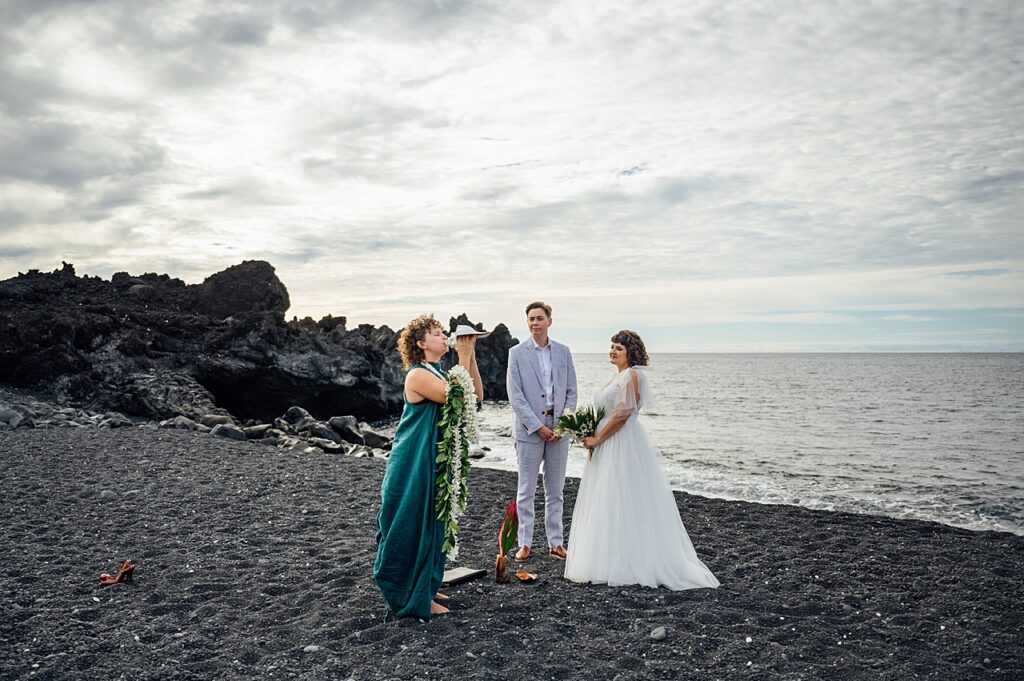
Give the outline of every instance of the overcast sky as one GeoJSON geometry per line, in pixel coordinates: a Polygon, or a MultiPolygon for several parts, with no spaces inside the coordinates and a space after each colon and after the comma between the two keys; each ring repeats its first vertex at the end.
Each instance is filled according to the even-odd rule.
{"type": "Polygon", "coordinates": [[[506,324],[524,337],[524,304],[539,297],[555,306],[553,335],[580,352],[604,350],[609,333],[626,326],[642,333],[652,351],[1024,350],[1024,3],[988,1],[782,2],[701,0],[587,1],[141,2],[3,0],[0,11],[0,279],[72,261],[80,274],[165,272],[191,283],[244,259],[268,259],[291,293],[291,316],[346,315],[350,322],[400,325],[421,312],[506,324]]]}

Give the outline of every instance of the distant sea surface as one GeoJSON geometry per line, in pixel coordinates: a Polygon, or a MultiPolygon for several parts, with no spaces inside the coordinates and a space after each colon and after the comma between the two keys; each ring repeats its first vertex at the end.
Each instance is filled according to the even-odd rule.
{"type": "MultiPolygon", "coordinates": [[[[652,356],[648,371],[656,401],[640,415],[659,449],[671,484],[675,489],[704,496],[928,520],[976,530],[1002,530],[1024,535],[1024,354],[661,354],[652,356]]],[[[482,412],[481,444],[491,449],[476,465],[515,470],[515,453],[509,434],[513,416],[508,403],[486,403],[482,412]]],[[[603,353],[574,355],[582,403],[587,402],[614,372],[603,353]]],[[[573,445],[570,451],[569,476],[581,475],[586,451],[573,445]]]]}

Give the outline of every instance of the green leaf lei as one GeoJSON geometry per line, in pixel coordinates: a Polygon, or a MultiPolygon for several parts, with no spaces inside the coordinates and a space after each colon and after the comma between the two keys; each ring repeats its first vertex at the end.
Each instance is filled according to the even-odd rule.
{"type": "Polygon", "coordinates": [[[449,560],[455,560],[458,554],[458,519],[465,511],[468,500],[468,489],[467,480],[470,467],[469,448],[471,439],[475,437],[476,398],[471,377],[462,366],[455,366],[448,372],[446,400],[441,410],[441,417],[438,427],[441,435],[436,460],[436,487],[435,508],[438,520],[444,525],[444,541],[442,550],[447,553],[449,560]]]}

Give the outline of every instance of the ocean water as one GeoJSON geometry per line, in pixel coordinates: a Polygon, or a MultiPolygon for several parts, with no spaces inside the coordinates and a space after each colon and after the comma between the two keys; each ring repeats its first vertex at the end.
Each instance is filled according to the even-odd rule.
{"type": "MultiPolygon", "coordinates": [[[[1024,354],[653,354],[648,371],[656,402],[640,416],[656,443],[673,488],[704,496],[930,520],[976,530],[1002,530],[1024,535],[1024,354]]],[[[481,413],[481,444],[491,449],[476,465],[515,470],[515,455],[509,432],[513,413],[508,403],[488,402],[481,413]]],[[[611,377],[613,370],[604,354],[575,355],[582,404],[611,377]]],[[[569,475],[581,475],[586,451],[574,445],[570,450],[569,475]]]]}

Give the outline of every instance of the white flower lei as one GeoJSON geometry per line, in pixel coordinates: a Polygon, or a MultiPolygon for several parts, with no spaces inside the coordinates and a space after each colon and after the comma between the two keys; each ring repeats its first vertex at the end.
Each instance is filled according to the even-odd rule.
{"type": "Polygon", "coordinates": [[[466,478],[469,467],[469,448],[471,443],[476,441],[478,434],[476,409],[477,401],[473,379],[464,367],[456,365],[447,373],[446,402],[443,410],[442,423],[444,427],[445,414],[453,413],[452,400],[461,400],[464,404],[460,416],[447,425],[449,436],[442,435],[437,459],[439,487],[450,480],[450,492],[439,500],[438,519],[445,525],[445,543],[448,547],[447,558],[453,561],[458,557],[458,519],[464,514],[468,500],[468,482],[466,478]]]}

